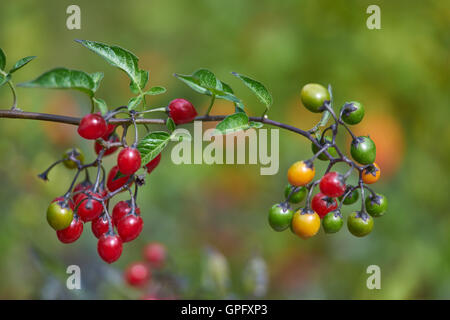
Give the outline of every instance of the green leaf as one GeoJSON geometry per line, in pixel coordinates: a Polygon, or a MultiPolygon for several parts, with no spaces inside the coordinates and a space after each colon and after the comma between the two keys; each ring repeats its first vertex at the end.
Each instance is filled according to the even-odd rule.
{"type": "Polygon", "coordinates": [[[324,111],[320,120],[318,124],[318,126],[322,126],[321,127],[325,126],[328,122],[329,119],[331,115],[332,114],[328,111],[324,111]]]}
{"type": "Polygon", "coordinates": [[[95,106],[99,109],[102,115],[104,115],[108,112],[108,108],[106,102],[102,99],[93,97],[93,101],[95,106]]]}
{"type": "Polygon", "coordinates": [[[234,92],[230,86],[224,82],[219,80],[222,86],[222,90],[227,93],[234,94],[234,92]]]}
{"type": "Polygon", "coordinates": [[[237,112],[241,112],[245,113],[245,107],[242,102],[237,102],[239,103],[235,103],[235,110],[236,114],[237,112]]]}
{"type": "Polygon", "coordinates": [[[257,96],[260,101],[266,105],[266,109],[268,110],[272,104],[273,100],[271,95],[269,91],[259,82],[255,80],[235,72],[232,72],[232,74],[239,78],[239,79],[243,81],[246,86],[251,89],[252,92],[257,96]]]}
{"type": "Polygon", "coordinates": [[[12,69],[8,72],[10,73],[13,73],[27,64],[31,61],[37,57],[35,56],[29,56],[24,58],[23,58],[16,62],[12,69]]]}
{"type": "Polygon", "coordinates": [[[132,110],[137,108],[142,102],[143,101],[143,97],[144,96],[140,95],[139,96],[131,98],[128,103],[127,108],[128,106],[128,110],[132,110]]]}
{"type": "Polygon", "coordinates": [[[175,77],[183,82],[193,89],[195,91],[199,93],[208,95],[212,95],[212,93],[207,89],[201,86],[199,81],[197,78],[190,75],[188,75],[174,74],[175,77]]]}
{"type": "Polygon", "coordinates": [[[7,83],[10,80],[11,76],[9,73],[6,77],[0,74],[0,87],[7,83]]]}
{"type": "Polygon", "coordinates": [[[34,80],[22,83],[17,86],[24,87],[37,87],[41,88],[64,89],[73,89],[81,91],[88,94],[89,96],[93,96],[98,86],[99,80],[97,74],[96,78],[97,84],[94,80],[91,75],[85,72],[76,70],[71,70],[64,68],[56,68],[51,70],[44,73],[34,80]]]}
{"type": "Polygon", "coordinates": [[[93,91],[97,91],[98,87],[99,87],[100,83],[104,76],[103,72],[96,72],[89,75],[91,76],[91,77],[94,82],[95,86],[95,90],[93,91]]]}
{"type": "Polygon", "coordinates": [[[210,89],[215,89],[217,86],[218,82],[214,74],[210,71],[206,69],[200,69],[196,71],[191,75],[199,80],[199,85],[205,88],[210,89]]]}
{"type": "Polygon", "coordinates": [[[251,121],[249,124],[250,127],[253,128],[257,129],[262,128],[264,124],[260,122],[257,122],[251,121]]]}
{"type": "Polygon", "coordinates": [[[4,69],[6,65],[6,56],[2,49],[0,47],[0,70],[4,70],[4,69]]]}
{"type": "Polygon", "coordinates": [[[147,84],[149,79],[149,72],[145,70],[140,70],[140,81],[139,85],[135,83],[132,80],[130,83],[130,88],[133,93],[136,94],[140,93],[141,90],[139,89],[143,89],[147,84]]]}
{"type": "Polygon", "coordinates": [[[162,94],[166,92],[166,88],[158,86],[153,86],[155,87],[149,88],[151,89],[143,93],[146,95],[157,95],[162,94]]]}
{"type": "Polygon", "coordinates": [[[170,140],[171,135],[169,133],[162,131],[156,131],[148,134],[138,143],[137,148],[141,155],[142,163],[146,164],[155,158],[167,145],[170,140]]]}
{"type": "Polygon", "coordinates": [[[175,77],[182,81],[194,90],[199,93],[204,94],[210,96],[215,95],[215,97],[219,99],[223,99],[237,103],[242,102],[234,95],[230,86],[224,83],[217,79],[213,73],[205,69],[199,69],[191,75],[185,75],[175,74],[175,77]]]}
{"type": "Polygon", "coordinates": [[[75,40],[80,43],[87,48],[99,55],[104,59],[110,64],[122,70],[129,76],[133,83],[140,87],[138,88],[143,88],[148,80],[148,72],[138,69],[138,58],[131,52],[118,46],[112,46],[102,43],[93,41],[85,40],[75,40]]]}
{"type": "Polygon", "coordinates": [[[249,128],[249,119],[248,117],[245,113],[239,112],[228,116],[217,125],[215,134],[226,134],[238,131],[244,130],[249,128]]]}
{"type": "Polygon", "coordinates": [[[175,123],[172,118],[169,117],[166,122],[166,126],[170,132],[173,132],[174,131],[176,127],[175,123]]]}

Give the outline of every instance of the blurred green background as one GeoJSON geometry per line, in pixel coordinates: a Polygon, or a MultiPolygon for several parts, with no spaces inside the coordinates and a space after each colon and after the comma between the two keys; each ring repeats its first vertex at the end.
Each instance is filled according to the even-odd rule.
{"type": "MultiPolygon", "coordinates": [[[[370,134],[377,144],[377,161],[382,171],[381,181],[373,188],[388,197],[389,209],[385,216],[376,220],[373,232],[365,238],[355,238],[344,228],[336,235],[325,235],[322,229],[314,238],[304,241],[288,232],[276,233],[267,224],[267,210],[275,203],[282,200],[288,166],[294,162],[311,156],[310,143],[300,136],[280,130],[280,170],[275,176],[260,176],[258,165],[174,165],[170,160],[170,148],[163,153],[163,160],[142,189],[139,201],[145,222],[144,231],[136,241],[125,245],[121,259],[111,267],[102,262],[96,252],[96,240],[87,224],[80,240],[70,245],[62,245],[46,222],[45,213],[49,201],[65,192],[73,173],[62,167],[55,168],[46,184],[35,177],[68,148],[79,145],[90,158],[94,157],[92,144],[80,139],[74,126],[22,120],[0,119],[0,212],[0,299],[138,298],[142,293],[123,284],[121,273],[128,263],[141,259],[141,250],[147,242],[158,241],[166,245],[170,258],[166,271],[177,283],[167,294],[176,298],[229,298],[260,297],[274,299],[450,299],[450,256],[449,167],[450,159],[449,94],[450,4],[446,1],[394,1],[270,0],[110,1],[3,1],[0,7],[0,47],[7,53],[8,65],[27,55],[38,55],[37,59],[15,75],[15,83],[29,80],[56,66],[106,73],[98,94],[113,106],[126,104],[130,96],[127,77],[75,42],[76,38],[94,40],[125,47],[140,57],[140,66],[150,71],[150,85],[162,85],[169,89],[166,94],[151,99],[150,105],[160,106],[177,97],[190,99],[201,113],[205,111],[209,101],[174,78],[173,73],[190,73],[201,67],[209,68],[220,78],[231,85],[253,115],[260,115],[264,108],[230,72],[237,71],[259,80],[269,88],[275,98],[269,117],[308,130],[319,118],[300,106],[299,92],[304,83],[313,82],[332,84],[337,108],[349,100],[359,100],[366,106],[366,118],[354,130],[360,134],[370,134]],[[82,290],[68,291],[65,287],[65,268],[71,264],[80,265],[82,274],[82,290]],[[66,30],[66,7],[77,3],[81,9],[81,30],[66,30]],[[368,30],[366,7],[375,3],[381,7],[381,30],[368,30]],[[368,290],[366,268],[373,264],[381,267],[381,290],[368,290]],[[255,294],[253,279],[266,289],[255,294]]],[[[18,88],[19,107],[28,111],[73,115],[81,115],[89,111],[89,101],[82,93],[18,88]]],[[[0,90],[1,109],[7,109],[12,99],[5,85],[0,90]]],[[[233,112],[232,104],[219,101],[214,110],[215,115],[233,112]]],[[[339,141],[345,151],[350,141],[342,135],[339,141]]],[[[105,162],[109,168],[116,161],[114,156],[105,162]]],[[[323,172],[325,164],[320,162],[317,173],[323,172]]]]}

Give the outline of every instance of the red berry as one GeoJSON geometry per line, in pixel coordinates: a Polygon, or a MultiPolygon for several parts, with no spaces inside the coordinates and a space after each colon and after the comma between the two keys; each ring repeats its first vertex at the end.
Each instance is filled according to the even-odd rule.
{"type": "Polygon", "coordinates": [[[113,124],[109,124],[108,122],[107,127],[107,129],[105,133],[102,137],[105,141],[106,140],[111,136],[114,131],[116,127],[117,126],[113,124]]]}
{"type": "MultiPolygon", "coordinates": [[[[110,171],[108,174],[107,181],[107,188],[112,192],[120,188],[127,183],[130,177],[130,175],[123,175],[119,170],[118,166],[114,166],[110,171]]],[[[130,186],[134,182],[130,181],[130,186]]]]}
{"type": "Polygon", "coordinates": [[[159,153],[155,158],[145,165],[147,172],[150,173],[157,167],[160,162],[161,158],[161,153],[159,153]]]}
{"type": "Polygon", "coordinates": [[[128,147],[121,150],[121,151],[118,155],[117,159],[117,163],[119,170],[119,171],[125,175],[130,175],[134,173],[140,168],[141,164],[141,157],[139,152],[136,148],[128,147]]]}
{"type": "Polygon", "coordinates": [[[98,241],[97,250],[99,255],[105,262],[110,263],[114,262],[119,259],[121,255],[123,247],[121,238],[117,235],[113,235],[106,233],[100,237],[98,241]]]}
{"type": "Polygon", "coordinates": [[[141,232],[143,227],[143,222],[142,218],[138,215],[129,214],[118,221],[117,225],[117,230],[123,242],[128,242],[133,240],[137,238],[141,232]]]}
{"type": "MultiPolygon", "coordinates": [[[[103,207],[102,203],[89,197],[89,196],[85,194],[81,194],[77,199],[76,205],[78,206],[77,213],[84,222],[91,221],[98,217],[103,211],[103,207]]],[[[93,193],[90,191],[88,191],[88,194],[94,197],[99,198],[103,198],[102,193],[93,193]]]]}
{"type": "Polygon", "coordinates": [[[161,267],[164,263],[166,259],[166,249],[164,245],[159,243],[154,242],[156,243],[149,243],[144,249],[144,257],[153,267],[157,267],[157,268],[161,267]]]}
{"type": "Polygon", "coordinates": [[[197,115],[196,109],[194,107],[190,102],[184,99],[175,99],[170,102],[168,107],[169,115],[173,120],[177,124],[181,124],[188,123],[193,121],[197,115]]]}
{"type": "Polygon", "coordinates": [[[80,123],[78,127],[78,132],[80,136],[86,139],[90,140],[94,140],[103,136],[108,130],[106,122],[102,116],[98,114],[87,114],[82,118],[80,123]]]}
{"type": "Polygon", "coordinates": [[[311,206],[314,211],[318,214],[321,219],[325,217],[328,213],[336,209],[337,209],[338,205],[336,199],[330,198],[332,197],[327,196],[322,193],[317,193],[313,198],[311,202],[311,206]]]}
{"type": "Polygon", "coordinates": [[[81,220],[76,217],[75,217],[67,228],[60,230],[57,231],[57,236],[59,240],[63,243],[71,243],[77,240],[81,235],[83,231],[83,224],[81,220]]]}
{"type": "Polygon", "coordinates": [[[73,199],[74,203],[78,203],[78,198],[84,193],[81,193],[81,192],[89,190],[91,187],[92,189],[92,184],[88,181],[83,181],[75,186],[72,192],[73,196],[73,199]]]}
{"type": "Polygon", "coordinates": [[[321,192],[326,195],[330,197],[339,197],[343,195],[345,191],[346,187],[345,181],[343,176],[339,173],[335,172],[329,172],[323,176],[319,185],[321,192]]]}
{"type": "MultiPolygon", "coordinates": [[[[105,139],[104,140],[111,143],[119,142],[119,138],[117,134],[113,133],[115,134],[113,134],[105,139]]],[[[94,145],[94,149],[97,155],[98,155],[103,148],[101,144],[100,143],[96,141],[94,145]]],[[[118,148],[119,147],[110,147],[112,148],[108,148],[103,154],[105,156],[109,155],[115,152],[118,148]]]]}
{"type": "Polygon", "coordinates": [[[151,275],[149,268],[143,263],[139,262],[136,262],[129,265],[125,271],[125,279],[126,281],[129,285],[137,287],[145,285],[149,280],[151,275]]]}
{"type": "Polygon", "coordinates": [[[91,229],[95,237],[99,238],[109,230],[109,223],[107,218],[103,215],[91,221],[91,229]]]}
{"type": "MultiPolygon", "coordinates": [[[[130,213],[131,213],[132,208],[131,207],[131,203],[128,201],[119,201],[114,207],[112,213],[112,217],[114,225],[117,227],[118,222],[126,215],[130,213]]],[[[141,208],[137,207],[135,208],[135,212],[138,216],[140,213],[140,209],[141,208]]]]}
{"type": "MultiPolygon", "coordinates": [[[[56,198],[51,201],[52,203],[55,202],[64,202],[65,200],[65,198],[61,196],[56,198]]],[[[69,206],[73,211],[75,207],[75,205],[72,199],[69,199],[67,203],[68,203],[69,206]]]]}

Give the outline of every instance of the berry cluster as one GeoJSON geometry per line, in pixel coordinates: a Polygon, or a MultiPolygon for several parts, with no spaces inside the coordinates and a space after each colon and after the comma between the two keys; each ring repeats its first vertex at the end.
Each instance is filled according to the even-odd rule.
{"type": "Polygon", "coordinates": [[[314,236],[318,231],[322,223],[325,233],[334,233],[339,231],[343,225],[343,218],[341,212],[342,206],[354,204],[359,198],[361,192],[361,210],[350,213],[347,219],[348,230],[355,236],[362,237],[370,233],[373,227],[373,217],[380,217],[386,212],[387,206],[386,197],[373,191],[366,185],[376,183],[380,177],[380,167],[375,163],[376,153],[376,146],[369,136],[362,136],[356,137],[347,126],[359,123],[364,118],[364,106],[360,103],[355,101],[344,103],[337,117],[333,109],[331,88],[327,89],[319,84],[306,84],[301,91],[301,100],[303,105],[312,112],[317,113],[324,112],[333,117],[335,122],[319,133],[319,125],[305,133],[312,142],[312,158],[294,163],[289,169],[287,175],[289,184],[285,190],[285,201],[272,206],[269,212],[269,223],[274,230],[282,231],[290,227],[293,233],[304,239],[314,236]],[[350,152],[354,162],[341,152],[336,144],[336,137],[340,126],[344,127],[352,137],[350,152]],[[330,162],[323,177],[314,181],[315,173],[314,162],[317,159],[330,162]],[[345,163],[351,168],[344,174],[331,170],[336,163],[345,163]],[[358,174],[358,184],[353,186],[346,182],[355,169],[358,174]],[[295,210],[291,210],[291,204],[298,204],[306,198],[305,205],[295,210]],[[318,185],[320,191],[312,197],[313,191],[318,185]],[[369,192],[365,198],[365,189],[369,192]]]}
{"type": "Polygon", "coordinates": [[[155,242],[147,244],[144,248],[143,253],[144,261],[139,261],[129,264],[125,270],[123,276],[126,283],[131,286],[144,292],[141,299],[148,300],[156,300],[160,299],[160,295],[157,293],[158,289],[156,283],[161,275],[160,272],[166,264],[167,258],[167,254],[165,246],[160,243],[155,242]]]}
{"type": "MultiPolygon", "coordinates": [[[[84,223],[90,222],[93,234],[99,239],[97,248],[99,256],[108,263],[114,262],[121,256],[123,243],[132,241],[138,237],[143,227],[143,220],[136,202],[139,187],[145,183],[145,177],[157,167],[161,159],[161,152],[148,163],[142,163],[140,151],[137,149],[138,133],[135,119],[141,115],[135,111],[128,111],[126,107],[120,107],[107,113],[103,116],[99,113],[86,114],[81,120],[78,127],[78,132],[81,137],[88,140],[94,140],[94,150],[98,157],[93,162],[85,163],[85,158],[81,150],[75,148],[67,150],[60,159],[39,175],[43,180],[48,180],[48,173],[56,164],[63,163],[68,169],[76,169],[76,173],[68,190],[64,195],[56,198],[52,201],[47,210],[47,220],[51,227],[56,230],[58,239],[64,243],[72,243],[80,237],[83,231],[84,223]],[[135,141],[131,146],[127,146],[126,137],[129,121],[124,122],[121,139],[116,132],[117,125],[109,122],[120,113],[126,114],[133,124],[135,131],[135,141]],[[119,148],[116,165],[112,167],[107,175],[102,163],[103,158],[116,152],[119,148]],[[110,200],[115,196],[124,191],[128,191],[130,195],[130,200],[117,202],[111,211],[109,210],[110,200]],[[96,179],[92,183],[89,175],[89,168],[96,168],[96,179]],[[83,170],[85,174],[85,179],[77,184],[78,177],[83,170]],[[138,170],[142,167],[145,169],[143,174],[137,175],[138,170]],[[134,184],[134,193],[131,189],[134,184]]],[[[189,101],[182,99],[175,99],[169,103],[166,111],[176,124],[191,122],[197,115],[195,108],[189,101]]]]}

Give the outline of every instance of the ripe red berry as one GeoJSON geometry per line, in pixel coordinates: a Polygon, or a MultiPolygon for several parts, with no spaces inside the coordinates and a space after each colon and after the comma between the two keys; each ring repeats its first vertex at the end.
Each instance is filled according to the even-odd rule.
{"type": "MultiPolygon", "coordinates": [[[[65,200],[65,198],[61,196],[56,198],[51,201],[52,203],[55,202],[64,202],[65,200]]],[[[74,210],[75,206],[74,201],[71,199],[69,199],[67,203],[72,210],[74,210]]]]}
{"type": "MultiPolygon", "coordinates": [[[[105,137],[104,140],[111,143],[119,142],[119,138],[117,134],[114,133],[108,137],[105,137]]],[[[101,144],[100,143],[96,141],[94,145],[94,149],[97,155],[98,155],[103,148],[101,144]]],[[[102,154],[105,156],[109,155],[115,152],[118,148],[119,147],[112,147],[105,150],[106,151],[102,154]]]]}
{"type": "MultiPolygon", "coordinates": [[[[77,199],[76,206],[78,206],[77,213],[84,222],[91,221],[98,217],[103,211],[103,207],[102,203],[94,199],[90,198],[85,194],[81,194],[77,199]]],[[[94,197],[99,198],[103,198],[103,193],[93,193],[90,191],[88,191],[88,194],[94,197]]]]}
{"type": "Polygon", "coordinates": [[[135,262],[128,266],[126,270],[125,271],[125,280],[129,285],[137,287],[145,285],[149,280],[151,275],[149,268],[143,263],[141,262],[135,262]]]}
{"type": "MultiPolygon", "coordinates": [[[[114,131],[116,127],[117,126],[113,124],[109,124],[108,122],[107,127],[107,129],[105,133],[102,137],[105,141],[106,140],[111,136],[114,131]]],[[[101,113],[96,113],[99,114],[101,113]]]]}
{"type": "Polygon", "coordinates": [[[110,263],[114,262],[120,258],[123,248],[121,239],[118,235],[106,233],[100,237],[98,241],[97,250],[99,255],[105,262],[110,263]]]}
{"type": "Polygon", "coordinates": [[[169,115],[173,120],[177,124],[181,124],[188,123],[193,121],[197,115],[196,109],[194,107],[190,102],[184,99],[175,99],[170,102],[168,107],[169,115]]]}
{"type": "Polygon", "coordinates": [[[166,249],[164,245],[159,243],[154,242],[156,243],[150,243],[144,248],[144,252],[143,253],[144,257],[152,266],[157,268],[162,267],[166,259],[166,249]]]}
{"type": "Polygon", "coordinates": [[[91,221],[91,229],[95,237],[99,238],[109,230],[109,223],[107,218],[103,215],[91,221]]]}
{"type": "MultiPolygon", "coordinates": [[[[106,185],[107,185],[108,190],[112,192],[120,188],[125,185],[128,181],[130,177],[130,175],[123,175],[119,170],[118,166],[114,166],[110,171],[108,174],[107,181],[106,185]]],[[[133,182],[134,181],[130,181],[130,187],[133,182]]]]}
{"type": "Polygon", "coordinates": [[[339,197],[343,195],[345,191],[346,187],[345,181],[343,176],[339,173],[335,172],[329,172],[323,176],[319,185],[321,192],[326,195],[330,197],[339,197]]]}
{"type": "Polygon", "coordinates": [[[137,238],[141,232],[143,227],[143,222],[142,218],[138,215],[129,214],[122,218],[121,218],[117,224],[117,230],[123,242],[128,242],[133,240],[137,238]]]}
{"type": "Polygon", "coordinates": [[[82,118],[80,123],[78,127],[78,132],[80,136],[86,139],[90,140],[94,140],[103,136],[108,130],[106,122],[102,116],[98,114],[87,114],[82,118]]]}
{"type": "Polygon", "coordinates": [[[89,190],[91,187],[92,189],[92,184],[88,181],[83,181],[75,186],[72,192],[73,196],[73,201],[74,203],[78,203],[78,201],[79,197],[83,194],[81,192],[89,190]]]}
{"type": "Polygon", "coordinates": [[[150,173],[157,167],[160,162],[161,158],[161,154],[160,152],[157,156],[148,163],[145,166],[148,173],[150,173]]]}
{"type": "Polygon", "coordinates": [[[139,152],[136,148],[128,147],[121,150],[121,151],[118,155],[117,159],[117,163],[119,170],[119,171],[125,175],[130,175],[134,173],[140,168],[141,164],[141,157],[139,152]]]}
{"type": "Polygon", "coordinates": [[[322,193],[317,193],[313,198],[311,202],[311,206],[312,208],[319,216],[322,219],[330,212],[336,209],[337,209],[338,205],[336,199],[330,198],[332,197],[327,196],[322,193]]]}
{"type": "Polygon", "coordinates": [[[75,217],[74,218],[71,223],[67,228],[60,230],[57,231],[57,236],[59,240],[63,243],[71,243],[77,240],[81,235],[83,231],[83,223],[80,218],[75,217]]]}
{"type": "MultiPolygon", "coordinates": [[[[112,213],[112,217],[114,225],[117,227],[118,222],[126,215],[132,212],[131,203],[128,201],[119,201],[114,207],[112,213]]],[[[135,208],[135,212],[138,216],[140,213],[140,209],[141,208],[137,207],[135,208]]]]}

